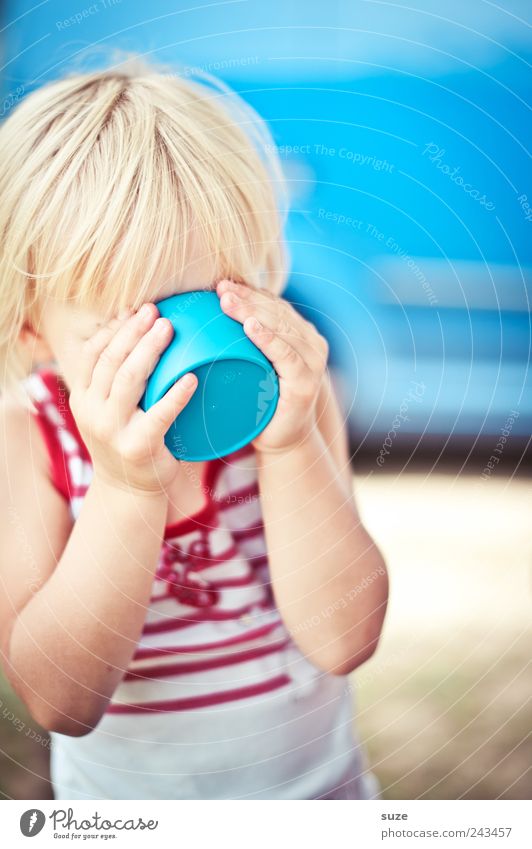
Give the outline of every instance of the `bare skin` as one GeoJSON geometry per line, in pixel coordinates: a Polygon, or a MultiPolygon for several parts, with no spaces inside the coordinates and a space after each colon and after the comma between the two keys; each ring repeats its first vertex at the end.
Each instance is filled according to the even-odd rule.
{"type": "MultiPolygon", "coordinates": [[[[132,657],[144,623],[165,525],[198,511],[206,497],[199,487],[203,465],[176,462],[164,444],[164,434],[196,389],[180,381],[146,414],[137,405],[150,372],[172,336],[172,327],[151,302],[136,313],[102,323],[100,317],[68,304],[45,304],[39,329],[26,328],[24,341],[43,357],[53,357],[70,392],[70,406],[93,461],[93,477],[76,523],[71,522],[66,504],[49,481],[45,449],[30,414],[6,401],[0,405],[2,448],[0,454],[1,474],[8,484],[0,493],[1,539],[0,574],[0,647],[7,676],[37,721],[45,728],[78,737],[96,726],[132,657]]],[[[345,674],[371,655],[377,645],[386,606],[387,578],[381,555],[361,523],[352,494],[345,428],[325,370],[327,348],[311,324],[305,321],[282,299],[246,288],[247,304],[234,308],[223,295],[234,287],[227,281],[213,284],[227,313],[244,324],[244,329],[274,364],[280,378],[281,400],[274,418],[254,442],[274,591],[281,613],[303,651],[318,666],[333,674],[345,674]],[[380,574],[351,602],[328,618],[319,613],[353,591],[363,578],[375,570],[380,574]],[[298,625],[318,615],[317,626],[303,631],[298,625]],[[262,336],[251,329],[253,315],[263,322],[262,336]]],[[[205,270],[187,279],[161,287],[155,300],[171,294],[204,287],[205,270]]]]}

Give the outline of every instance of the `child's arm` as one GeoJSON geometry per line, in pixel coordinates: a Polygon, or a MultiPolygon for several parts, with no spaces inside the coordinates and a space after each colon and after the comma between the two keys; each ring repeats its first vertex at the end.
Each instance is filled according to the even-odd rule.
{"type": "Polygon", "coordinates": [[[303,652],[318,666],[335,674],[346,674],[372,655],[380,635],[387,603],[388,581],[383,556],[360,520],[352,491],[346,433],[340,410],[325,375],[329,349],[327,341],[287,300],[241,282],[224,279],[216,285],[223,309],[242,326],[273,365],[279,377],[279,398],[273,417],[252,443],[256,451],[260,491],[273,593],[285,623],[303,652]]]}
{"type": "Polygon", "coordinates": [[[0,459],[4,481],[0,506],[3,525],[1,538],[0,637],[5,673],[37,721],[45,728],[76,736],[87,733],[97,724],[134,651],[144,622],[165,524],[168,501],[165,489],[179,466],[164,445],[164,433],[192,395],[178,382],[154,408],[154,416],[135,407],[154,363],[172,335],[146,332],[150,328],[134,316],[125,324],[107,326],[87,351],[76,390],[76,420],[85,441],[90,438],[94,475],[74,527],[70,530],[66,506],[46,478],[46,464],[30,414],[3,407],[1,435],[5,437],[0,459]],[[132,413],[130,420],[118,431],[118,404],[121,414],[132,413]],[[136,374],[127,391],[124,376],[136,374]],[[36,588],[34,572],[38,571],[39,584],[36,588]],[[125,375],[119,370],[126,363],[125,375]]]}
{"type": "Polygon", "coordinates": [[[387,604],[388,582],[386,566],[380,551],[360,520],[353,494],[346,431],[330,382],[326,379],[318,410],[318,424],[305,439],[289,451],[273,455],[257,453],[261,499],[274,596],[288,628],[304,653],[318,666],[334,674],[347,674],[371,656],[379,640],[387,604]]]}
{"type": "Polygon", "coordinates": [[[143,495],[94,480],[89,488],[79,516],[70,533],[68,507],[43,474],[41,460],[37,469],[32,464],[32,447],[35,455],[39,434],[28,436],[28,421],[4,409],[2,430],[8,441],[4,448],[3,477],[7,484],[2,491],[1,516],[7,518],[2,529],[1,639],[4,671],[35,719],[46,729],[74,735],[86,734],[98,722],[135,648],[145,615],[166,517],[167,502],[163,492],[143,495]]]}

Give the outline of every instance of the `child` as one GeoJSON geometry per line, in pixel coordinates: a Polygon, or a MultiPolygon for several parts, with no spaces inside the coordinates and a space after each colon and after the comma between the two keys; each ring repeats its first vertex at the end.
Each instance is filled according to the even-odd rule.
{"type": "Polygon", "coordinates": [[[387,576],[381,554],[360,521],[352,495],[346,432],[326,369],[328,343],[280,294],[287,280],[279,203],[280,171],[265,129],[253,112],[224,89],[167,74],[135,57],[120,68],[73,74],[30,93],[0,127],[0,306],[2,395],[0,635],[4,672],[36,721],[52,734],[51,777],[56,799],[373,799],[378,791],[352,727],[352,704],[347,675],[373,653],[380,635],[387,601],[387,576]],[[169,320],[158,317],[157,299],[206,287],[216,291],[223,307],[273,363],[280,379],[280,399],[272,420],[252,443],[226,457],[204,463],[177,462],[164,445],[164,433],[190,399],[198,381],[182,378],[147,414],[137,406],[148,377],[173,334],[169,320]]]}

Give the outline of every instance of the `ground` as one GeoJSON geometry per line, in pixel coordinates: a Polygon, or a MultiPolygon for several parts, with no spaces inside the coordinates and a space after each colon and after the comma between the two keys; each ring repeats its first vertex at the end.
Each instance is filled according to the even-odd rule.
{"type": "Polygon", "coordinates": [[[391,577],[390,603],[382,640],[377,652],[352,678],[358,703],[358,727],[369,751],[371,763],[381,782],[384,799],[532,798],[531,675],[532,621],[530,617],[532,580],[531,490],[529,480],[493,477],[487,481],[475,475],[420,473],[381,477],[375,474],[359,475],[354,483],[363,519],[385,553],[391,577]]]}

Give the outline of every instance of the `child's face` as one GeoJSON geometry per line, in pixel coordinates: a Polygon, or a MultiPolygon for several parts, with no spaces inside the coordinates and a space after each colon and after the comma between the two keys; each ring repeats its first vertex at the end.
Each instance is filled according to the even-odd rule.
{"type": "MultiPolygon", "coordinates": [[[[32,358],[42,360],[55,360],[66,385],[70,388],[79,362],[83,343],[94,334],[100,325],[105,322],[104,316],[96,312],[81,308],[74,303],[46,299],[43,305],[39,327],[34,329],[24,328],[21,342],[30,347],[32,358]]],[[[208,289],[215,290],[218,278],[211,262],[204,256],[200,259],[194,259],[186,266],[181,279],[167,281],[158,288],[154,286],[152,302],[177,294],[198,289],[208,289]]]]}

